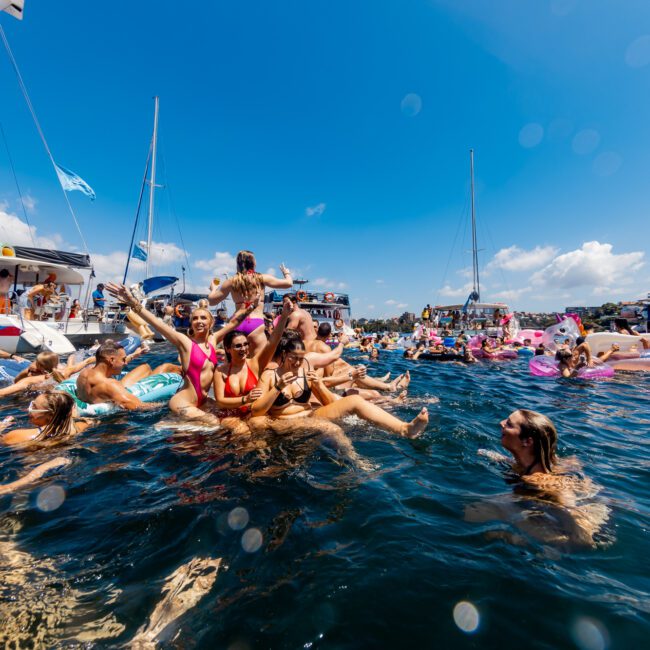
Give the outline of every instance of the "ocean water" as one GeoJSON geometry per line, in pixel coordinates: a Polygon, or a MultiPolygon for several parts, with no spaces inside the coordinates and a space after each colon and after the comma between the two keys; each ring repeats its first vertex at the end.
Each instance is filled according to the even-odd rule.
{"type": "MultiPolygon", "coordinates": [[[[399,352],[382,351],[378,362],[369,365],[372,376],[411,370],[409,400],[393,412],[410,420],[424,404],[430,408],[430,424],[424,436],[416,441],[401,439],[352,418],[342,426],[371,469],[357,470],[313,436],[265,437],[255,440],[172,428],[164,411],[112,416],[72,443],[29,453],[0,450],[0,481],[8,482],[55,455],[74,461],[33,488],[0,497],[0,640],[41,647],[118,648],[157,636],[161,647],[250,649],[267,648],[577,648],[588,650],[642,647],[650,634],[650,564],[648,560],[650,515],[650,374],[618,374],[612,381],[543,380],[529,376],[526,359],[465,365],[405,361],[399,352]],[[519,406],[549,414],[559,430],[561,456],[577,458],[592,487],[568,507],[524,492],[506,467],[484,451],[500,451],[498,422],[519,406]],[[594,527],[588,541],[575,524],[575,512],[594,527]]],[[[4,400],[0,414],[21,417],[27,401],[4,400]]],[[[157,345],[153,362],[174,359],[172,349],[157,345]]]]}

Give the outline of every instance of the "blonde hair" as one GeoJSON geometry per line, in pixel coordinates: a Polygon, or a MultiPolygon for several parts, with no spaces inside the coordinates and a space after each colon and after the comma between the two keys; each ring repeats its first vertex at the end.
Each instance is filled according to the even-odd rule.
{"type": "Polygon", "coordinates": [[[47,392],[42,394],[45,398],[48,412],[52,414],[51,421],[41,429],[38,439],[50,439],[60,437],[74,433],[74,424],[73,415],[75,403],[73,398],[67,393],[60,391],[47,392]]]}
{"type": "Polygon", "coordinates": [[[535,460],[540,463],[546,472],[551,473],[553,465],[557,462],[556,452],[557,442],[557,431],[553,423],[547,416],[535,411],[524,409],[517,410],[523,416],[523,422],[520,427],[521,431],[519,436],[522,440],[528,438],[533,439],[535,460]]]}
{"type": "Polygon", "coordinates": [[[50,373],[54,370],[59,363],[59,356],[55,353],[50,351],[46,351],[38,354],[35,359],[37,366],[46,372],[50,373]]]}
{"type": "Polygon", "coordinates": [[[239,293],[247,297],[253,297],[264,290],[264,284],[261,275],[255,271],[256,262],[254,254],[251,251],[243,250],[237,254],[237,273],[232,280],[232,288],[239,293]]]}
{"type": "Polygon", "coordinates": [[[190,337],[194,337],[194,332],[191,325],[194,315],[199,312],[205,312],[209,317],[209,323],[208,334],[210,333],[213,327],[215,322],[214,317],[211,312],[207,308],[199,307],[195,309],[190,313],[190,325],[187,332],[190,337]]]}

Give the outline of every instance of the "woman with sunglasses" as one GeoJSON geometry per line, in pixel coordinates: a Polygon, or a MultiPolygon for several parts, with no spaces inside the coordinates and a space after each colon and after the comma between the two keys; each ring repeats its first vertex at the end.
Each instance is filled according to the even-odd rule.
{"type": "Polygon", "coordinates": [[[285,296],[280,318],[275,327],[267,343],[254,354],[250,355],[250,345],[246,334],[238,329],[230,332],[224,337],[224,346],[227,362],[218,367],[214,375],[214,389],[215,399],[219,407],[223,409],[220,413],[221,417],[246,417],[250,412],[250,404],[262,395],[260,390],[256,389],[261,373],[267,366],[273,358],[289,318],[294,309],[294,304],[285,296]]]}
{"type": "Polygon", "coordinates": [[[229,332],[234,330],[257,306],[257,301],[237,311],[229,323],[216,333],[212,333],[214,318],[207,309],[195,309],[191,312],[189,329],[187,335],[179,332],[149,311],[141,304],[128,288],[121,284],[108,283],[105,287],[107,291],[121,302],[125,303],[148,324],[158,331],[161,335],[177,349],[180,357],[184,384],[169,402],[170,410],[186,419],[199,419],[209,424],[219,425],[219,419],[203,409],[211,386],[218,359],[215,347],[229,332]]]}
{"type": "MultiPolygon", "coordinates": [[[[305,370],[305,347],[301,339],[289,339],[281,350],[280,363],[277,369],[268,369],[262,375],[260,382],[262,394],[251,406],[252,416],[268,416],[271,420],[275,419],[322,418],[329,421],[339,421],[349,415],[355,415],[388,431],[405,437],[414,438],[422,434],[428,422],[428,413],[425,407],[409,424],[402,421],[375,405],[356,395],[339,398],[329,391],[318,374],[310,369],[305,370]],[[312,395],[322,406],[312,407],[312,395]]],[[[251,423],[256,426],[261,422],[257,420],[251,423]]]]}
{"type": "MultiPolygon", "coordinates": [[[[82,432],[88,428],[94,421],[86,419],[79,419],[74,417],[74,399],[68,394],[61,391],[50,391],[38,395],[29,405],[27,411],[29,420],[33,427],[9,431],[2,438],[2,444],[12,445],[35,442],[60,440],[82,432]]],[[[14,419],[10,416],[0,423],[0,428],[3,429],[13,423],[14,419]]]]}

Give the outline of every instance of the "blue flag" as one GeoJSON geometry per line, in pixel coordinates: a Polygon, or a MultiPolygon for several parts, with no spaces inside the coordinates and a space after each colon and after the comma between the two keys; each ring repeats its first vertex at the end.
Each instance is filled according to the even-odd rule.
{"type": "Polygon", "coordinates": [[[146,262],[147,258],[147,252],[145,246],[146,246],[142,241],[142,245],[135,243],[134,245],[131,257],[146,262]]]}
{"type": "Polygon", "coordinates": [[[65,191],[72,191],[77,190],[82,192],[91,198],[91,200],[95,200],[96,196],[93,190],[85,181],[72,171],[62,167],[55,163],[55,169],[61,185],[65,191]]]}

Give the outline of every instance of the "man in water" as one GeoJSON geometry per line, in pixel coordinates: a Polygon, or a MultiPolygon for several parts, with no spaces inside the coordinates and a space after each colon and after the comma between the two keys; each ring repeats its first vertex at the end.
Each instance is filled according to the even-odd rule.
{"type": "Polygon", "coordinates": [[[103,293],[104,288],[104,284],[100,283],[97,286],[96,290],[92,292],[92,296],[93,304],[94,308],[99,310],[102,314],[105,307],[105,299],[103,293]]]}
{"type": "Polygon", "coordinates": [[[142,364],[130,372],[120,381],[113,378],[121,374],[127,362],[127,356],[124,348],[115,342],[108,340],[100,346],[95,354],[96,362],[94,366],[84,369],[77,378],[77,395],[79,399],[90,404],[106,402],[112,402],[122,408],[129,410],[144,408],[148,406],[125,388],[153,374],[170,371],[170,364],[164,364],[152,371],[151,367],[147,364],[142,364]]]}

